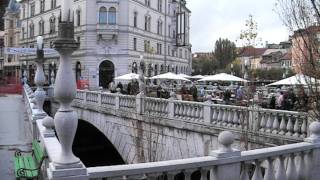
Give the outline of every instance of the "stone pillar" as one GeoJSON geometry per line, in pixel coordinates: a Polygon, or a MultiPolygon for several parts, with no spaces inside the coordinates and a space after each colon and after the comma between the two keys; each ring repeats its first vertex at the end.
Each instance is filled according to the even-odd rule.
{"type": "Polygon", "coordinates": [[[176,96],[175,92],[170,92],[170,96],[168,104],[168,112],[169,112],[168,116],[170,119],[174,119],[174,115],[175,109],[174,104],[174,100],[177,100],[177,96],[176,96]]]}
{"type": "Polygon", "coordinates": [[[43,47],[43,38],[40,36],[38,36],[37,39],[37,45],[38,43],[37,50],[37,54],[36,65],[37,67],[35,75],[34,81],[37,87],[37,88],[34,94],[37,106],[37,111],[34,112],[37,114],[39,115],[37,116],[44,118],[46,115],[44,111],[43,110],[43,105],[46,97],[46,93],[43,88],[43,87],[45,83],[45,77],[43,69],[44,56],[43,47]]]}
{"type": "MultiPolygon", "coordinates": [[[[66,21],[59,22],[58,37],[54,44],[54,48],[60,53],[60,61],[55,83],[54,94],[54,98],[59,102],[60,106],[54,117],[54,123],[61,147],[60,153],[51,160],[54,161],[49,164],[48,173],[48,179],[88,179],[88,174],[86,168],[80,160],[80,159],[75,156],[72,151],[72,146],[78,123],[78,118],[77,113],[73,111],[71,104],[76,95],[76,82],[74,77],[74,73],[72,69],[72,62],[71,55],[80,45],[74,39],[74,26],[70,18],[71,10],[67,9],[69,13],[69,17],[66,21]]],[[[64,5],[67,5],[68,0],[62,0],[62,10],[64,5]]]]}
{"type": "MultiPolygon", "coordinates": [[[[231,146],[234,141],[234,137],[232,133],[228,131],[224,131],[219,134],[218,138],[219,146],[220,146],[218,150],[214,151],[211,152],[210,155],[219,159],[237,157],[241,156],[240,150],[234,149],[231,146]]],[[[211,170],[211,175],[214,179],[215,180],[232,180],[239,179],[240,175],[241,165],[239,161],[235,163],[223,165],[220,165],[216,167],[211,170]]]]}
{"type": "Polygon", "coordinates": [[[306,171],[311,173],[309,175],[309,180],[318,180],[320,176],[320,170],[319,172],[320,166],[320,122],[317,121],[313,122],[312,122],[309,127],[310,132],[310,136],[303,141],[308,142],[314,144],[317,148],[312,150],[312,151],[310,154],[311,157],[309,159],[313,161],[307,161],[305,162],[309,164],[306,166],[311,168],[310,169],[306,171]]]}
{"type": "Polygon", "coordinates": [[[211,107],[212,101],[212,96],[210,95],[209,94],[206,98],[206,100],[204,104],[204,122],[207,123],[211,123],[212,111],[211,107]]]}
{"type": "Polygon", "coordinates": [[[139,93],[136,97],[136,110],[137,114],[143,114],[144,110],[144,97],[145,97],[144,93],[139,93]]]}

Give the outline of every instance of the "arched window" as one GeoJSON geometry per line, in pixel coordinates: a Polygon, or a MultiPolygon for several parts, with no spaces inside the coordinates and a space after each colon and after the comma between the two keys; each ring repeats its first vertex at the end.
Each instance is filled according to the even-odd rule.
{"type": "Polygon", "coordinates": [[[145,31],[149,31],[150,33],[151,27],[151,17],[148,15],[146,15],[145,18],[145,31]]]}
{"type": "Polygon", "coordinates": [[[116,24],[116,8],[112,7],[109,8],[108,17],[108,23],[111,24],[116,24]]]}
{"type": "Polygon", "coordinates": [[[158,20],[157,29],[157,33],[158,35],[162,35],[163,24],[161,20],[158,20]]]}
{"type": "Polygon", "coordinates": [[[134,23],[133,21],[134,27],[137,27],[138,15],[138,13],[136,12],[134,12],[134,23]]]}
{"type": "Polygon", "coordinates": [[[50,33],[49,31],[50,34],[55,33],[55,25],[56,19],[54,16],[50,18],[50,33]]]}
{"type": "Polygon", "coordinates": [[[77,17],[77,21],[76,25],[79,26],[81,25],[81,11],[78,9],[76,12],[77,17]]]}
{"type": "Polygon", "coordinates": [[[158,64],[155,64],[154,67],[154,71],[155,75],[158,75],[158,64]]]}
{"type": "Polygon", "coordinates": [[[107,22],[107,9],[105,7],[101,7],[99,10],[99,23],[102,24],[106,24],[107,22]]]}
{"type": "Polygon", "coordinates": [[[29,26],[29,30],[30,34],[29,35],[30,37],[34,37],[34,25],[32,22],[29,26]]]}
{"type": "Polygon", "coordinates": [[[43,35],[44,33],[44,22],[45,21],[41,20],[39,22],[39,35],[43,35]]]}

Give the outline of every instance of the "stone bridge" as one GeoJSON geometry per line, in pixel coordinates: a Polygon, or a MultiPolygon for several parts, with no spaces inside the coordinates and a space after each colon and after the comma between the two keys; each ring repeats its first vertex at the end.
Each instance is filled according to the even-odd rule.
{"type": "MultiPolygon", "coordinates": [[[[236,139],[234,146],[240,149],[245,150],[246,145],[248,149],[254,149],[298,142],[302,141],[307,135],[307,117],[305,113],[297,112],[281,111],[251,107],[250,108],[244,107],[224,105],[217,105],[210,102],[201,103],[175,100],[173,97],[168,100],[155,98],[106,93],[102,92],[78,90],[76,98],[73,103],[73,106],[77,112],[79,119],[88,122],[97,128],[110,141],[126,163],[130,164],[146,162],[150,162],[197,157],[205,156],[209,155],[210,151],[218,147],[217,137],[220,132],[226,130],[232,131],[236,139]]],[[[53,114],[57,109],[59,104],[52,102],[52,109],[53,114]]]]}
{"type": "MultiPolygon", "coordinates": [[[[59,157],[62,147],[53,130],[54,125],[48,122],[51,118],[36,108],[33,91],[26,85],[24,89],[24,100],[35,139],[40,141],[48,156],[42,167],[42,178],[52,180],[63,179],[67,180],[110,179],[144,179],[153,180],[157,179],[178,180],[233,180],[237,179],[244,180],[261,180],[265,179],[282,180],[290,179],[315,180],[320,177],[320,122],[313,122],[307,127],[308,121],[305,113],[279,111],[231,106],[215,105],[210,102],[200,103],[177,101],[172,98],[168,100],[142,97],[137,97],[97,92],[79,91],[73,105],[79,114],[80,122],[86,122],[96,127],[107,137],[122,155],[131,154],[123,158],[129,163],[168,159],[177,159],[156,162],[111,166],[86,167],[80,163],[71,166],[63,165],[58,169],[54,168],[55,161],[59,157]],[[246,133],[251,148],[255,148],[263,140],[276,144],[286,143],[290,144],[252,150],[240,151],[234,148],[240,146],[234,139],[238,140],[242,133],[246,133]],[[154,152],[148,160],[148,146],[156,145],[163,150],[154,152]],[[183,143],[194,143],[194,146],[174,147],[179,146],[183,143]],[[126,150],[126,145],[130,152],[121,151],[121,147],[126,150]],[[170,145],[166,145],[163,141],[171,141],[170,145]],[[178,159],[192,156],[201,156],[192,158],[178,159]],[[240,120],[248,117],[247,121],[240,120]],[[190,142],[188,138],[194,138],[190,142]]],[[[52,111],[56,110],[56,103],[53,102],[52,111]]]]}

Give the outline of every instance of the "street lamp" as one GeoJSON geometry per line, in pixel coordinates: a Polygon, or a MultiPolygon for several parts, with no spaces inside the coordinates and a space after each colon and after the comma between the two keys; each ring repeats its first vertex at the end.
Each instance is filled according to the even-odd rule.
{"type": "Polygon", "coordinates": [[[244,79],[248,79],[250,77],[248,77],[249,63],[249,59],[245,59],[245,70],[244,68],[245,72],[244,75],[244,79]]]}
{"type": "Polygon", "coordinates": [[[283,62],[282,67],[283,71],[282,78],[285,79],[287,74],[287,68],[285,64],[285,62],[283,62]]]}
{"type": "Polygon", "coordinates": [[[231,64],[230,66],[231,70],[231,75],[234,75],[233,68],[234,67],[232,63],[231,64]]]}

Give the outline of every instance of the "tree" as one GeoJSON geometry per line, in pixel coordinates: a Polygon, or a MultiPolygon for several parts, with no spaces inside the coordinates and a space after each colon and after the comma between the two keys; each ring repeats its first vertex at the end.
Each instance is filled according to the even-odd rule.
{"type": "Polygon", "coordinates": [[[243,30],[241,30],[239,40],[242,45],[242,47],[246,48],[247,47],[255,47],[261,45],[262,41],[262,39],[260,38],[258,38],[258,23],[254,20],[253,15],[250,14],[248,18],[245,22],[245,27],[247,27],[243,30]]]}
{"type": "MultiPolygon", "coordinates": [[[[293,63],[296,71],[305,75],[320,79],[320,63],[319,59],[320,55],[319,53],[320,41],[320,25],[320,15],[319,11],[320,7],[320,2],[313,0],[277,0],[275,6],[275,10],[279,15],[284,24],[289,30],[293,34],[292,39],[293,47],[292,45],[293,63]]],[[[318,81],[312,81],[311,79],[307,79],[308,89],[310,97],[309,96],[308,104],[310,107],[309,111],[312,119],[316,120],[320,120],[320,92],[319,85],[320,85],[318,81]]]]}
{"type": "Polygon", "coordinates": [[[206,75],[213,74],[218,68],[218,64],[216,60],[211,57],[201,56],[199,57],[194,57],[192,61],[193,73],[194,75],[203,74],[201,75],[206,75]]]}
{"type": "Polygon", "coordinates": [[[215,58],[218,62],[219,64],[219,68],[222,69],[226,68],[226,66],[230,63],[235,60],[236,56],[236,44],[227,39],[223,39],[219,38],[219,40],[217,40],[215,44],[215,48],[214,52],[215,58]]]}

